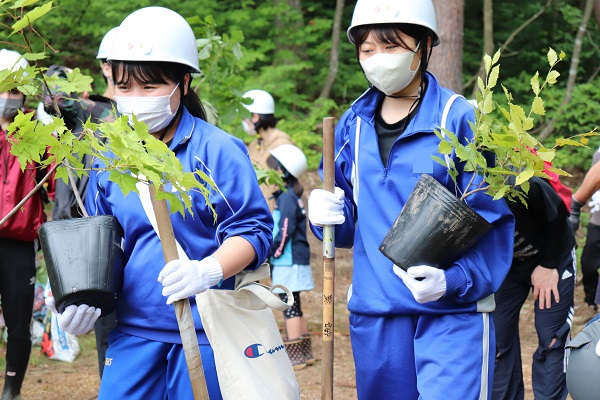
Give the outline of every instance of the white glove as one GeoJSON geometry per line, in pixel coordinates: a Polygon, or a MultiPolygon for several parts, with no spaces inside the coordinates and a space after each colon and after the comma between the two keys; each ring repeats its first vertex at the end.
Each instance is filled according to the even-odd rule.
{"type": "Polygon", "coordinates": [[[422,304],[440,299],[446,292],[446,281],[444,271],[437,268],[425,265],[410,267],[406,271],[394,264],[393,269],[395,274],[400,277],[412,293],[415,299],[418,303],[422,304]]]}
{"type": "Polygon", "coordinates": [[[333,193],[323,189],[316,189],[311,192],[308,201],[308,216],[311,223],[317,226],[330,225],[336,225],[344,223],[345,219],[343,211],[344,205],[344,192],[340,187],[335,187],[333,193]]]}
{"type": "Polygon", "coordinates": [[[218,260],[212,256],[208,256],[200,261],[196,260],[174,260],[166,264],[159,274],[158,280],[163,286],[162,295],[169,296],[166,303],[171,304],[175,301],[181,300],[203,292],[220,282],[223,278],[223,270],[218,260]]]}
{"type": "Polygon", "coordinates": [[[600,192],[598,191],[593,194],[591,199],[588,203],[591,213],[595,213],[599,211],[600,209],[600,192]]]}
{"type": "Polygon", "coordinates": [[[92,330],[96,321],[101,316],[101,309],[93,307],[84,304],[77,306],[73,305],[67,306],[62,314],[58,313],[55,307],[55,301],[54,297],[48,297],[44,299],[47,307],[58,316],[58,326],[64,331],[74,335],[78,335],[86,333],[92,330]]]}

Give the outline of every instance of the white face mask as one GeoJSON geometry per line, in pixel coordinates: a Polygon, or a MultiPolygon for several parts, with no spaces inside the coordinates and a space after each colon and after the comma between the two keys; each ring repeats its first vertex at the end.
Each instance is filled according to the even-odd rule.
{"type": "Polygon", "coordinates": [[[135,115],[138,120],[146,124],[150,133],[157,132],[167,127],[173,119],[175,115],[171,109],[171,98],[177,89],[179,85],[178,83],[170,95],[160,96],[113,96],[117,104],[117,109],[121,114],[129,116],[135,115]]]}
{"type": "Polygon", "coordinates": [[[12,117],[16,115],[19,109],[22,109],[24,101],[24,98],[10,98],[2,97],[0,100],[0,118],[4,118],[6,119],[12,117]]]}
{"type": "Polygon", "coordinates": [[[252,136],[257,134],[254,125],[251,121],[247,119],[243,119],[242,122],[242,126],[244,130],[247,134],[252,136]]]}
{"type": "Polygon", "coordinates": [[[410,84],[420,68],[420,59],[415,71],[411,70],[411,66],[414,56],[416,56],[419,46],[413,52],[411,51],[399,54],[392,54],[384,53],[376,54],[364,60],[360,60],[361,65],[369,82],[385,94],[390,96],[400,91],[410,84]]]}

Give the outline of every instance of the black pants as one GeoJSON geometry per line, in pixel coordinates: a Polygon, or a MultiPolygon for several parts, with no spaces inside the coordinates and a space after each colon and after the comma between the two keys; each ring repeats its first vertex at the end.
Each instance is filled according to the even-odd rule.
{"type": "Polygon", "coordinates": [[[96,343],[97,347],[99,370],[100,378],[102,378],[104,363],[105,365],[105,357],[108,346],[108,337],[110,333],[116,325],[116,312],[113,312],[97,320],[94,326],[96,343]]]}
{"type": "Polygon", "coordinates": [[[592,305],[596,303],[595,300],[599,278],[598,269],[600,266],[600,226],[590,223],[587,227],[587,233],[586,242],[582,251],[581,260],[582,280],[584,292],[584,300],[588,305],[592,305]]]}
{"type": "MultiPolygon", "coordinates": [[[[540,311],[538,301],[534,303],[535,323],[538,339],[538,347],[532,356],[532,383],[535,400],[553,399],[564,400],[567,396],[565,365],[565,345],[570,333],[569,319],[573,313],[575,277],[573,256],[571,255],[560,264],[558,289],[561,302],[556,303],[553,295],[551,307],[540,311]],[[550,345],[556,337],[556,343],[550,345]]],[[[519,315],[532,287],[530,280],[519,282],[507,277],[495,295],[496,309],[493,314],[496,330],[497,351],[492,396],[492,400],[524,399],[524,389],[519,331],[519,315]]]]}
{"type": "Polygon", "coordinates": [[[6,358],[6,373],[11,377],[14,372],[13,387],[20,388],[26,371],[30,356],[32,343],[31,338],[31,323],[33,311],[36,272],[35,261],[36,250],[34,242],[29,242],[0,238],[0,293],[4,318],[8,332],[6,358]]]}

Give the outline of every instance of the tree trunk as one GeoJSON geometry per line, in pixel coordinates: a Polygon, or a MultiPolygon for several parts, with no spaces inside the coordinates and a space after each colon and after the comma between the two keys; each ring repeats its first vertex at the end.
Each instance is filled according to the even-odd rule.
{"type": "Polygon", "coordinates": [[[594,3],[593,10],[597,25],[600,27],[600,0],[595,0],[594,3]]]}
{"type": "MultiPolygon", "coordinates": [[[[484,0],[483,5],[483,53],[492,56],[495,52],[494,45],[493,12],[493,0],[484,0]]],[[[478,76],[484,78],[484,67],[483,57],[477,75],[470,79],[469,83],[475,82],[478,76]]],[[[476,99],[477,85],[473,85],[473,89],[471,94],[471,98],[476,99]]]]}
{"type": "Polygon", "coordinates": [[[462,67],[464,24],[464,0],[433,0],[434,6],[436,11],[438,27],[438,33],[440,37],[440,45],[433,51],[429,66],[429,70],[435,74],[441,85],[451,89],[458,93],[462,93],[462,67]]]}
{"type": "MultiPolygon", "coordinates": [[[[597,0],[586,0],[584,8],[583,18],[581,22],[575,39],[567,83],[565,95],[555,115],[560,115],[562,111],[569,103],[575,86],[577,74],[577,69],[579,64],[583,38],[587,29],[587,26],[591,17],[594,5],[597,0]]],[[[552,118],[539,135],[539,140],[542,141],[550,136],[554,131],[556,118],[552,118]]]]}
{"type": "Polygon", "coordinates": [[[339,65],[339,50],[341,31],[341,23],[345,0],[336,0],[336,7],[334,17],[332,33],[332,39],[329,68],[329,72],[324,85],[319,96],[321,98],[329,98],[330,96],[331,90],[336,79],[339,65]]]}

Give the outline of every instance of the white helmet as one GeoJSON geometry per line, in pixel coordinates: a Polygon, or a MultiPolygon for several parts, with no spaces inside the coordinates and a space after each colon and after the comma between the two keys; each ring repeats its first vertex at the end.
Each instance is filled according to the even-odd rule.
{"type": "Polygon", "coordinates": [[[250,104],[242,104],[246,109],[252,113],[261,114],[274,114],[275,106],[274,100],[272,96],[267,92],[263,90],[249,90],[241,97],[246,98],[250,98],[254,102],[250,104]]]}
{"type": "Polygon", "coordinates": [[[585,326],[583,330],[572,339],[566,347],[569,351],[569,356],[566,375],[566,381],[569,394],[573,400],[597,400],[600,393],[600,321],[598,315],[585,326]]]}
{"type": "Polygon", "coordinates": [[[16,51],[4,49],[0,49],[0,70],[12,69],[13,72],[19,69],[26,69],[29,65],[26,59],[22,58],[22,55],[16,51]]]}
{"type": "Polygon", "coordinates": [[[307,170],[307,160],[303,152],[297,147],[291,144],[283,144],[270,151],[270,154],[277,159],[282,166],[293,176],[297,179],[307,170]]]}
{"type": "Polygon", "coordinates": [[[153,61],[178,63],[189,66],[195,72],[200,72],[198,57],[198,51],[194,34],[191,27],[183,17],[174,11],[166,8],[153,6],[140,9],[132,13],[123,20],[116,35],[112,49],[108,56],[108,60],[131,61],[153,61]]]}
{"type": "Polygon", "coordinates": [[[348,28],[347,33],[349,40],[354,43],[351,31],[354,27],[365,25],[384,24],[410,24],[422,26],[431,30],[434,34],[432,46],[439,45],[439,36],[437,32],[437,25],[435,11],[432,0],[358,0],[355,7],[350,27],[348,28]]]}
{"type": "Polygon", "coordinates": [[[114,41],[118,31],[118,27],[114,27],[105,34],[99,46],[98,52],[96,58],[97,59],[107,59],[110,52],[113,46],[114,41]]]}

